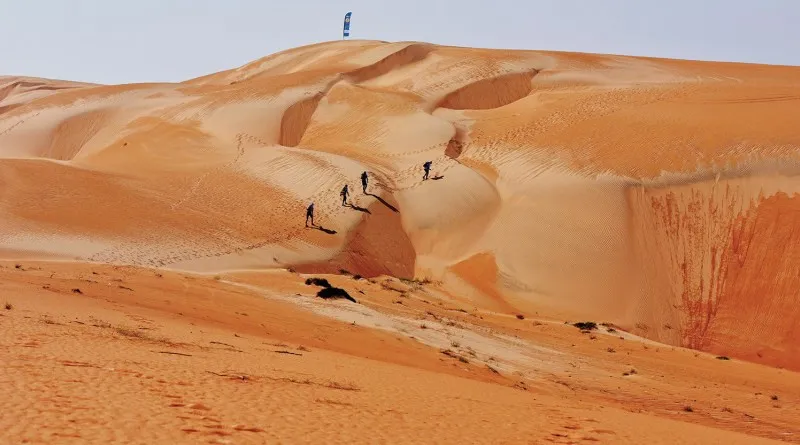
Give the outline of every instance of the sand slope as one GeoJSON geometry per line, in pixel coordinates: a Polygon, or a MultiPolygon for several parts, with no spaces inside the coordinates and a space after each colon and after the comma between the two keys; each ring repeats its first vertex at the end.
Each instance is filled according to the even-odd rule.
{"type": "Polygon", "coordinates": [[[505,316],[474,309],[443,297],[437,286],[410,284],[391,278],[369,280],[333,275],[326,277],[359,298],[360,304],[323,301],[312,296],[317,287],[304,285],[304,276],[283,271],[239,273],[205,277],[147,269],[94,264],[23,262],[0,264],[2,293],[0,320],[0,382],[4,389],[0,443],[305,443],[470,443],[745,444],[800,443],[800,382],[792,372],[648,343],[602,329],[583,335],[574,326],[505,316]]]}
{"type": "Polygon", "coordinates": [[[5,258],[65,259],[150,266],[199,272],[290,267],[306,272],[344,269],[366,276],[388,275],[431,279],[477,306],[506,314],[540,312],[556,318],[604,320],[653,340],[800,370],[800,258],[798,254],[800,133],[795,122],[800,106],[800,68],[535,51],[508,51],[435,46],[419,42],[344,41],[323,43],[274,54],[241,67],[176,84],[91,85],[38,79],[0,77],[0,248],[5,258]],[[303,227],[304,208],[313,200],[322,231],[303,227]],[[345,183],[350,185],[353,206],[342,207],[337,193],[345,183]],[[358,177],[363,170],[371,172],[368,194],[362,194],[358,177]],[[432,180],[422,181],[422,162],[433,160],[432,180]]]}

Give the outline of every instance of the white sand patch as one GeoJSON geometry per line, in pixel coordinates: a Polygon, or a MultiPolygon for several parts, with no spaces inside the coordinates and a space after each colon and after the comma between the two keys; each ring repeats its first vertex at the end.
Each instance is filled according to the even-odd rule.
{"type": "Polygon", "coordinates": [[[440,321],[426,319],[422,320],[384,314],[361,304],[356,304],[346,301],[327,301],[319,298],[299,296],[291,297],[278,294],[261,287],[229,281],[223,281],[229,284],[249,289],[266,297],[291,302],[318,314],[344,322],[386,331],[417,340],[424,344],[443,350],[448,350],[470,362],[485,364],[505,373],[522,372],[523,374],[540,372],[555,373],[568,371],[570,366],[567,362],[570,354],[535,345],[524,340],[492,332],[486,328],[461,322],[448,323],[443,317],[440,321]]]}

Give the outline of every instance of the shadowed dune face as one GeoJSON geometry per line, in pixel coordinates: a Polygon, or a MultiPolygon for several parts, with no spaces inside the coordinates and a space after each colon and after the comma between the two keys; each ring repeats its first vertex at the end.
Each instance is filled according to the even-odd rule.
{"type": "Polygon", "coordinates": [[[800,258],[800,196],[795,194],[791,197],[782,192],[763,200],[752,210],[737,218],[722,258],[726,263],[724,281],[718,303],[710,312],[714,317],[709,324],[709,343],[707,348],[794,369],[800,368],[800,307],[797,303],[800,298],[800,273],[797,266],[800,258]]]}
{"type": "Polygon", "coordinates": [[[98,85],[0,76],[0,252],[6,257],[64,258],[156,266],[195,271],[292,267],[309,272],[335,272],[342,269],[365,276],[427,277],[452,286],[451,291],[500,312],[537,311],[559,317],[612,321],[636,333],[659,341],[797,369],[799,263],[797,248],[800,137],[795,120],[800,106],[800,68],[654,59],[570,53],[453,48],[413,42],[340,41],[306,46],[275,54],[234,69],[175,84],[98,85]],[[314,202],[316,230],[305,228],[305,208],[314,202]],[[339,191],[348,183],[352,206],[342,206],[339,191]],[[360,174],[369,171],[367,194],[361,192],[360,174]],[[428,181],[423,178],[425,161],[433,162],[428,181]]]}
{"type": "Polygon", "coordinates": [[[536,72],[528,73],[515,73],[487,79],[482,79],[461,88],[447,95],[439,105],[439,107],[459,110],[472,109],[478,110],[498,108],[520,99],[528,95],[532,90],[531,82],[536,72]]]}
{"type": "Polygon", "coordinates": [[[313,114],[324,94],[317,94],[307,99],[305,99],[289,107],[284,114],[281,120],[280,144],[286,146],[294,147],[298,145],[309,124],[313,114]]]}
{"type": "Polygon", "coordinates": [[[374,64],[362,67],[347,73],[346,77],[351,81],[355,83],[360,83],[386,75],[399,68],[419,62],[426,58],[434,48],[429,45],[415,44],[411,44],[400,50],[392,53],[385,58],[374,64]]]}
{"type": "Polygon", "coordinates": [[[635,190],[630,195],[634,210],[634,228],[637,232],[635,249],[641,266],[642,288],[637,309],[628,321],[633,330],[650,337],[691,348],[752,358],[769,364],[798,368],[797,354],[798,284],[799,279],[795,246],[799,195],[780,191],[765,196],[765,192],[786,187],[785,180],[755,176],[718,181],[702,181],[678,186],[635,190]]]}
{"type": "Polygon", "coordinates": [[[352,232],[346,242],[347,248],[332,258],[323,262],[297,265],[295,269],[302,273],[338,273],[342,270],[353,271],[364,277],[373,277],[381,275],[409,278],[414,277],[416,255],[412,243],[403,229],[400,217],[392,204],[376,201],[367,208],[362,208],[355,205],[348,208],[354,212],[363,212],[362,220],[352,232]]]}

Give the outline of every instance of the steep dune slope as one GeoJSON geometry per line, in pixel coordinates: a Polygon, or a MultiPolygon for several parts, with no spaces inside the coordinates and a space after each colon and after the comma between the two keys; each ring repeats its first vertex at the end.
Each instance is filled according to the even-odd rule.
{"type": "Polygon", "coordinates": [[[797,253],[800,135],[795,122],[800,106],[800,68],[684,61],[585,54],[443,47],[417,42],[338,41],[312,45],[275,54],[234,69],[175,84],[102,86],[20,78],[0,78],[0,251],[5,257],[70,258],[201,271],[278,267],[329,272],[345,269],[368,277],[382,274],[433,279],[481,306],[504,313],[538,311],[554,317],[606,320],[654,340],[800,369],[800,258],[797,253]],[[304,208],[314,201],[318,228],[304,227],[304,208]],[[348,183],[352,206],[342,206],[338,193],[348,183]],[[361,194],[360,172],[370,171],[368,194],[361,194]],[[423,180],[422,163],[432,160],[431,180],[423,180]]]}

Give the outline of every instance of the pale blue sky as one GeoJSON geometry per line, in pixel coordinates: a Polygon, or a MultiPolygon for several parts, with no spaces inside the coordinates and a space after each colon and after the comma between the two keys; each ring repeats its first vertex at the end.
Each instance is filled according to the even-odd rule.
{"type": "Polygon", "coordinates": [[[351,39],[411,40],[463,46],[561,50],[711,60],[719,60],[800,65],[800,0],[333,0],[0,0],[0,74],[13,74],[107,83],[158,81],[178,81],[234,67],[281,50],[315,42],[341,39],[343,15],[352,10],[351,39]]]}

